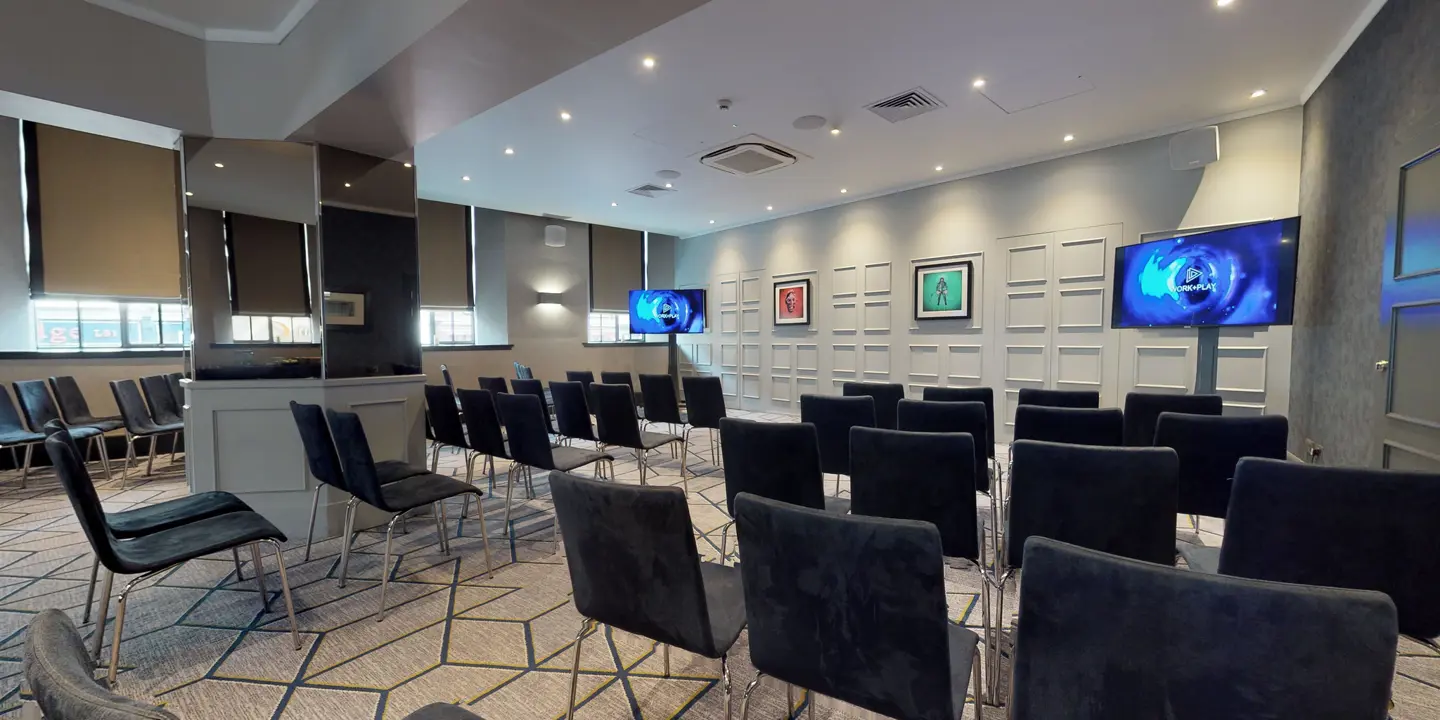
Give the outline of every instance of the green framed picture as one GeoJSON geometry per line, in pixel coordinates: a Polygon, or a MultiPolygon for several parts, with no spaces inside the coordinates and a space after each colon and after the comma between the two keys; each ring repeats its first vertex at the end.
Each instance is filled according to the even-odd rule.
{"type": "Polygon", "coordinates": [[[968,319],[972,317],[971,310],[973,295],[973,262],[961,261],[916,266],[914,282],[914,319],[919,320],[948,319],[968,319]]]}

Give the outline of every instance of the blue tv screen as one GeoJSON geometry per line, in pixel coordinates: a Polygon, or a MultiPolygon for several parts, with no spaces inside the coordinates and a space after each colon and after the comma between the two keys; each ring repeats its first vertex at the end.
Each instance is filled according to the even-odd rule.
{"type": "Polygon", "coordinates": [[[1285,325],[1292,324],[1299,218],[1290,218],[1120,247],[1116,249],[1112,326],[1118,328],[1285,325]]]}
{"type": "Polygon", "coordinates": [[[705,329],[705,291],[698,289],[630,290],[629,299],[630,332],[640,334],[680,334],[703,333],[705,329]]]}

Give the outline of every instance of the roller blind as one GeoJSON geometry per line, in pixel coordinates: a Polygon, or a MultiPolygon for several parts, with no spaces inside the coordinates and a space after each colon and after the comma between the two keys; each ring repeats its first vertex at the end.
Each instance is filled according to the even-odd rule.
{"type": "Polygon", "coordinates": [[[304,224],[235,213],[226,213],[227,246],[230,258],[231,307],[236,314],[301,316],[311,314],[307,280],[304,224]]]}
{"type": "Polygon", "coordinates": [[[630,290],[644,288],[644,237],[642,231],[592,225],[590,234],[591,310],[628,311],[628,294],[630,290]]]}
{"type": "Polygon", "coordinates": [[[420,268],[420,287],[421,305],[428,307],[471,307],[473,303],[471,277],[470,208],[466,206],[421,199],[418,203],[418,225],[420,268]]]}
{"type": "Polygon", "coordinates": [[[171,150],[33,123],[26,123],[27,219],[30,227],[32,295],[78,295],[167,299],[181,297],[181,243],[177,152],[171,150]]]}

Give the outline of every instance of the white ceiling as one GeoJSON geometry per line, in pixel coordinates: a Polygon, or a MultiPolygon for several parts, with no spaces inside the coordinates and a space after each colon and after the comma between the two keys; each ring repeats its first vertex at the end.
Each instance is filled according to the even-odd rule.
{"type": "Polygon", "coordinates": [[[85,0],[92,4],[204,40],[269,44],[279,44],[319,0],[85,0]]]}
{"type": "Polygon", "coordinates": [[[1005,0],[713,0],[697,9],[545,82],[419,145],[416,154],[422,196],[532,214],[551,213],[596,222],[688,236],[991,170],[1093,149],[1218,120],[1298,105],[1366,9],[1384,0],[1239,0],[1221,9],[1211,0],[1005,0]],[[792,167],[748,179],[700,166],[694,155],[752,132],[808,155],[792,167]],[[864,109],[865,105],[919,86],[938,96],[949,107],[893,125],[864,109]],[[670,196],[650,200],[625,191],[643,183],[665,183],[654,174],[663,168],[683,172],[670,196]],[[791,122],[806,114],[820,114],[842,127],[842,135],[792,129],[791,122]],[[1022,107],[1090,87],[1094,89],[1011,114],[1000,108],[1022,107]],[[986,78],[985,95],[971,88],[976,77],[986,78]],[[728,113],[716,109],[720,97],[734,100],[728,113]],[[647,54],[659,61],[654,71],[640,66],[647,54]],[[568,123],[558,119],[562,109],[574,114],[568,123]]]}

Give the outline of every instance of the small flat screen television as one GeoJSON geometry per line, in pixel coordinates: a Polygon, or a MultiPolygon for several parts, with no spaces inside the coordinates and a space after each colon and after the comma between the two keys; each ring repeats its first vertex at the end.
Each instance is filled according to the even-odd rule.
{"type": "Polygon", "coordinates": [[[1285,325],[1292,324],[1299,222],[1299,217],[1258,223],[1116,248],[1114,278],[1112,328],[1139,328],[1285,325]]]}
{"type": "Polygon", "coordinates": [[[629,312],[630,332],[638,334],[682,334],[703,333],[705,329],[705,291],[700,289],[647,289],[643,290],[631,290],[629,296],[629,312]]]}

